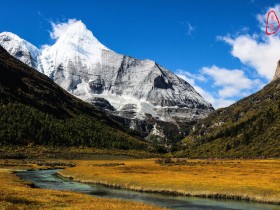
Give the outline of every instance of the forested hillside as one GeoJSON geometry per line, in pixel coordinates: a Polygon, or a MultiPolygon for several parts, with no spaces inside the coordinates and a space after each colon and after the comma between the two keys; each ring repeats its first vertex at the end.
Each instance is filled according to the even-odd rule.
{"type": "Polygon", "coordinates": [[[150,144],[139,139],[134,135],[132,131],[111,119],[108,115],[88,104],[72,96],[62,89],[46,76],[31,68],[9,55],[1,46],[0,48],[0,144],[11,144],[24,145],[32,143],[35,144],[58,145],[75,145],[122,149],[144,149],[151,148],[150,144]]]}
{"type": "Polygon", "coordinates": [[[181,151],[176,154],[180,156],[199,157],[268,157],[280,157],[280,79],[271,82],[260,91],[237,102],[229,107],[217,110],[212,113],[206,118],[200,121],[193,129],[192,133],[185,138],[181,146],[181,151]]]}

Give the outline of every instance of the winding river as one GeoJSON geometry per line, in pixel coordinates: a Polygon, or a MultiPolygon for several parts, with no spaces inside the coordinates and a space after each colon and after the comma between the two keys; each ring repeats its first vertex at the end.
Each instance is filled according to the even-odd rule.
{"type": "Polygon", "coordinates": [[[76,192],[89,194],[93,196],[100,197],[115,198],[128,200],[133,201],[138,201],[153,204],[158,206],[181,210],[185,209],[192,210],[258,210],[276,210],[280,209],[280,205],[274,205],[252,202],[231,200],[215,199],[197,198],[193,197],[175,196],[164,195],[152,193],[144,193],[132,191],[131,190],[115,189],[98,185],[80,183],[72,180],[66,179],[61,177],[56,174],[59,170],[40,170],[36,171],[23,171],[16,173],[21,179],[31,181],[39,188],[44,188],[58,190],[67,190],[76,192]]]}

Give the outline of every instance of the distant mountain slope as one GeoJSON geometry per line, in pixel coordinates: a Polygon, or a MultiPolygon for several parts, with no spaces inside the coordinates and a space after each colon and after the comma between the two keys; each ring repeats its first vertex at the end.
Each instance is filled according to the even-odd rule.
{"type": "Polygon", "coordinates": [[[38,144],[90,146],[107,148],[130,149],[147,149],[149,144],[129,135],[125,132],[130,131],[117,123],[104,113],[98,110],[91,105],[86,103],[81,100],[74,97],[61,88],[46,76],[24,64],[10,55],[7,51],[0,47],[0,145],[7,144],[26,144],[33,143],[38,144]]]}
{"type": "Polygon", "coordinates": [[[35,46],[24,40],[12,33],[6,32],[2,32],[4,33],[0,33],[0,42],[3,47],[12,55],[26,64],[33,68],[38,69],[39,57],[41,54],[40,50],[35,47],[35,46]]]}
{"type": "Polygon", "coordinates": [[[229,107],[217,110],[212,113],[206,118],[196,124],[191,134],[184,139],[182,146],[182,150],[177,154],[180,155],[195,157],[276,157],[280,157],[280,79],[275,79],[260,91],[235,103],[229,107]]]}

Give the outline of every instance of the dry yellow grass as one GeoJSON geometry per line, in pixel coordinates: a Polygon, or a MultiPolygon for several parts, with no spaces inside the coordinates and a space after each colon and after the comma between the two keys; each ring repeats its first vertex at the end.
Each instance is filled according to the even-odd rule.
{"type": "Polygon", "coordinates": [[[280,203],[280,160],[235,160],[231,161],[227,160],[203,161],[197,160],[188,160],[189,164],[177,166],[175,165],[169,166],[156,164],[154,159],[148,159],[144,160],[134,160],[114,161],[110,160],[106,161],[77,161],[77,166],[73,168],[67,168],[59,173],[66,177],[71,177],[78,181],[104,184],[109,186],[113,186],[142,191],[161,192],[194,196],[217,197],[254,200],[254,201],[274,203],[280,203]],[[124,163],[124,165],[113,164],[111,163],[124,163]]]}
{"type": "Polygon", "coordinates": [[[156,207],[140,203],[123,201],[115,199],[97,198],[88,195],[70,192],[41,189],[32,188],[27,185],[27,182],[24,182],[18,178],[15,174],[12,173],[12,170],[16,169],[34,167],[34,165],[23,165],[21,166],[8,167],[9,169],[0,168],[0,209],[10,209],[14,210],[21,209],[85,209],[97,209],[104,210],[122,209],[126,210],[137,209],[145,210],[147,209],[152,210],[161,209],[156,207]]]}

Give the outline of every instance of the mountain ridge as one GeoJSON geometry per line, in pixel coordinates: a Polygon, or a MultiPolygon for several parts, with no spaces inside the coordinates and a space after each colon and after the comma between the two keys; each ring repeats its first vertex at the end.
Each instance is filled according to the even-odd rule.
{"type": "MultiPolygon", "coordinates": [[[[81,21],[76,21],[59,37],[54,45],[44,48],[39,56],[38,70],[44,73],[55,81],[59,85],[72,94],[88,102],[95,98],[104,98],[112,106],[117,110],[113,114],[132,119],[138,119],[143,120],[147,119],[147,114],[158,120],[170,122],[185,121],[203,118],[214,110],[211,104],[200,96],[191,85],[168,70],[151,60],[141,60],[133,58],[129,56],[118,54],[101,44],[86,27],[81,21]],[[128,111],[123,112],[129,107],[128,111]]],[[[0,43],[3,47],[3,38],[0,43]]],[[[13,53],[9,51],[13,56],[13,53]]]]}
{"type": "Polygon", "coordinates": [[[18,36],[10,32],[4,32],[0,33],[0,40],[2,47],[3,47],[11,54],[15,57],[28,65],[33,68],[38,68],[38,59],[40,55],[40,50],[36,47],[30,43],[24,40],[18,36]]]}

